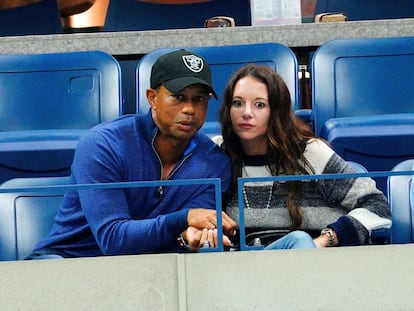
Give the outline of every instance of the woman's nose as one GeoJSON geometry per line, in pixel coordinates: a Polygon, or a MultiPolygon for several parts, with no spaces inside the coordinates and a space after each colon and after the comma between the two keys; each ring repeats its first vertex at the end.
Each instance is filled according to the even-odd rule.
{"type": "Polygon", "coordinates": [[[252,116],[252,112],[251,107],[250,105],[245,105],[245,107],[243,113],[243,117],[246,118],[250,118],[252,116]]]}

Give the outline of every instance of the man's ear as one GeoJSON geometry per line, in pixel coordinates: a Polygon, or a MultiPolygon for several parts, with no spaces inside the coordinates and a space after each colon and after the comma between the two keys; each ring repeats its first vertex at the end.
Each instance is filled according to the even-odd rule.
{"type": "Polygon", "coordinates": [[[146,90],[146,95],[148,102],[150,105],[152,109],[156,109],[156,99],[155,99],[157,95],[157,91],[153,89],[150,88],[146,90]]]}

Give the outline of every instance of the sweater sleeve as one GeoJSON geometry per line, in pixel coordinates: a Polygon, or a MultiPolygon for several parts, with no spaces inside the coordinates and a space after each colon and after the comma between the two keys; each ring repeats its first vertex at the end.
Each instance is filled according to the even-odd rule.
{"type": "MultiPolygon", "coordinates": [[[[364,178],[355,178],[324,180],[318,181],[318,188],[322,196],[334,207],[341,207],[348,211],[346,215],[342,216],[333,223],[326,225],[334,230],[338,237],[340,245],[358,245],[370,243],[370,235],[373,230],[391,227],[391,215],[387,200],[383,193],[376,186],[375,181],[371,178],[362,177],[364,178]]],[[[317,174],[348,173],[354,172],[353,168],[337,154],[324,142],[320,140],[313,140],[308,145],[305,155],[317,174]]]]}

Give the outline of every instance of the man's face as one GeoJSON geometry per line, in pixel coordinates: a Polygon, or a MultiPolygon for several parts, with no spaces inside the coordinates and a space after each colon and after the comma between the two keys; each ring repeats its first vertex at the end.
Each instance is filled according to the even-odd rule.
{"type": "Polygon", "coordinates": [[[211,94],[205,86],[196,84],[188,87],[177,93],[171,93],[168,89],[161,85],[157,90],[148,90],[147,96],[152,109],[153,118],[159,129],[159,135],[169,136],[171,138],[188,140],[201,128],[204,123],[207,113],[208,104],[211,94]]]}

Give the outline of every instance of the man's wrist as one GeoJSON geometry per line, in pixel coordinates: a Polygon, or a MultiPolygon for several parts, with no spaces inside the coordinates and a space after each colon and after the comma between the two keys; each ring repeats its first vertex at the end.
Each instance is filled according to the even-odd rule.
{"type": "Polygon", "coordinates": [[[177,242],[180,248],[186,251],[191,251],[191,249],[188,243],[184,237],[182,233],[177,237],[177,242]]]}

